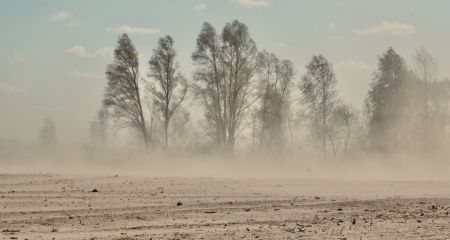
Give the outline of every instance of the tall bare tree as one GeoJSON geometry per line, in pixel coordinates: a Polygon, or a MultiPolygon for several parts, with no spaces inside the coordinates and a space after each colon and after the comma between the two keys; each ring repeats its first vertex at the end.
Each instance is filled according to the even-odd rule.
{"type": "Polygon", "coordinates": [[[153,78],[157,83],[149,86],[149,91],[153,94],[154,100],[154,104],[156,108],[162,116],[164,131],[163,138],[163,149],[167,152],[169,139],[168,132],[170,121],[173,115],[185,98],[187,91],[187,84],[185,78],[178,71],[178,63],[176,60],[176,52],[174,48],[174,41],[171,36],[166,36],[159,39],[157,48],[153,50],[153,54],[149,62],[150,70],[149,76],[153,78]]]}
{"type": "Polygon", "coordinates": [[[415,63],[415,73],[421,83],[421,87],[420,96],[413,96],[416,98],[420,98],[421,112],[420,116],[422,133],[423,135],[423,147],[425,152],[429,152],[431,139],[433,136],[432,129],[434,124],[433,121],[435,118],[437,111],[439,111],[438,106],[437,97],[436,93],[433,93],[433,89],[436,85],[437,77],[437,64],[431,55],[422,47],[417,49],[414,57],[415,63]]]}
{"type": "Polygon", "coordinates": [[[119,38],[118,45],[114,51],[114,62],[108,65],[107,68],[106,75],[108,80],[103,102],[104,107],[110,110],[110,116],[114,118],[119,127],[129,128],[139,133],[143,138],[145,146],[148,147],[149,142],[142,104],[139,74],[139,67],[138,54],[131,40],[126,34],[122,34],[119,38]]]}
{"type": "Polygon", "coordinates": [[[260,105],[257,110],[257,115],[260,123],[259,140],[260,149],[269,149],[277,148],[281,151],[285,144],[285,129],[287,125],[290,103],[290,95],[293,78],[295,74],[294,67],[291,61],[287,60],[280,60],[273,54],[263,51],[258,56],[258,63],[260,67],[260,70],[258,75],[260,79],[258,93],[260,101],[260,105]]]}
{"type": "Polygon", "coordinates": [[[235,147],[236,133],[239,128],[244,116],[248,109],[256,100],[254,94],[253,77],[257,69],[256,59],[257,53],[256,44],[250,36],[246,25],[236,20],[231,23],[227,23],[224,28],[220,37],[216,33],[215,29],[208,23],[204,24],[200,33],[197,39],[197,47],[192,56],[192,58],[197,66],[194,88],[197,96],[201,99],[205,109],[205,115],[208,131],[219,146],[233,152],[235,147]]]}
{"type": "Polygon", "coordinates": [[[196,97],[201,100],[205,113],[206,126],[207,133],[220,148],[224,147],[227,139],[226,124],[227,126],[226,116],[227,98],[225,98],[225,70],[224,70],[220,37],[216,33],[214,27],[208,23],[204,23],[197,39],[196,49],[192,55],[192,58],[197,67],[194,77],[193,91],[194,91],[196,97]]]}
{"type": "Polygon", "coordinates": [[[311,120],[311,129],[314,137],[321,141],[321,148],[325,157],[327,153],[327,148],[328,134],[330,127],[331,116],[332,116],[337,99],[336,82],[335,75],[331,65],[323,55],[314,55],[310,63],[306,67],[306,72],[303,76],[300,83],[300,88],[303,98],[303,102],[306,104],[309,116],[311,120]]]}
{"type": "Polygon", "coordinates": [[[253,76],[257,70],[256,58],[257,54],[256,44],[250,36],[246,25],[236,20],[225,25],[222,34],[222,44],[223,58],[226,76],[225,81],[225,97],[227,100],[227,117],[228,121],[227,128],[228,137],[227,142],[227,147],[229,151],[234,152],[235,144],[236,131],[240,125],[246,110],[254,103],[257,99],[252,96],[253,90],[253,76]]]}

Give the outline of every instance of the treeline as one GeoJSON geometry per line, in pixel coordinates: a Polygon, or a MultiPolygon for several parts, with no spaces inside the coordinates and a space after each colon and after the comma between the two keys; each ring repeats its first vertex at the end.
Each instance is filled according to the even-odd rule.
{"type": "Polygon", "coordinates": [[[336,89],[337,80],[331,63],[322,55],[313,55],[303,76],[297,76],[294,64],[289,60],[280,58],[266,51],[259,51],[245,24],[236,20],[226,24],[220,33],[209,23],[204,23],[198,36],[192,58],[195,68],[194,76],[186,77],[179,71],[174,39],[170,36],[161,37],[145,67],[140,64],[135,46],[126,34],[120,36],[114,54],[114,61],[107,66],[106,74],[107,80],[102,107],[90,128],[92,141],[100,145],[106,142],[108,129],[128,129],[147,149],[169,151],[214,151],[230,153],[236,149],[277,153],[302,149],[316,149],[325,156],[334,158],[345,157],[352,152],[373,151],[385,152],[402,151],[418,151],[429,152],[444,148],[449,143],[450,81],[439,79],[436,63],[430,54],[421,48],[417,51],[412,69],[408,68],[403,58],[391,48],[382,53],[363,107],[359,109],[343,103],[336,89]],[[199,122],[192,122],[190,115],[191,109],[201,109],[202,117],[199,122]]]}

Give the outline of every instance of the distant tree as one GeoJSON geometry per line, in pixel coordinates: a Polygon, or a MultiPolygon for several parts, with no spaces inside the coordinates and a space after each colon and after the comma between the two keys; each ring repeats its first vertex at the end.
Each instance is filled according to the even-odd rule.
{"type": "Polygon", "coordinates": [[[335,75],[331,65],[323,55],[314,55],[310,63],[306,67],[306,72],[303,76],[300,83],[300,88],[304,102],[307,108],[307,113],[311,122],[311,130],[314,137],[321,142],[321,149],[325,157],[327,152],[327,145],[332,117],[337,98],[336,83],[335,75]]]}
{"type": "Polygon", "coordinates": [[[254,86],[253,77],[258,67],[256,63],[257,50],[256,45],[249,33],[246,25],[236,20],[231,23],[227,23],[224,28],[220,37],[216,34],[215,29],[208,23],[204,24],[200,33],[197,39],[197,48],[191,56],[197,66],[195,77],[194,90],[198,98],[202,101],[205,111],[206,127],[210,135],[215,141],[219,147],[227,150],[233,153],[235,145],[236,134],[243,120],[245,114],[249,108],[257,99],[254,95],[254,86]]]}
{"type": "Polygon", "coordinates": [[[98,111],[96,118],[91,124],[89,129],[91,142],[95,144],[102,145],[106,144],[107,138],[107,130],[108,126],[107,125],[108,113],[106,109],[103,108],[98,111]]]}
{"type": "Polygon", "coordinates": [[[52,119],[48,118],[46,119],[45,119],[44,123],[41,129],[40,130],[38,138],[40,143],[45,146],[50,146],[55,144],[57,140],[56,139],[56,129],[55,124],[52,119]]]}
{"type": "Polygon", "coordinates": [[[430,53],[429,53],[422,47],[417,50],[414,57],[415,67],[415,73],[421,84],[417,85],[418,89],[414,92],[418,93],[412,97],[419,99],[419,118],[420,124],[419,128],[422,130],[421,135],[423,136],[421,139],[422,145],[425,152],[429,151],[432,144],[432,139],[435,138],[437,133],[433,131],[438,129],[438,114],[443,109],[439,109],[439,90],[434,88],[437,84],[437,64],[430,53]]]}
{"type": "Polygon", "coordinates": [[[104,107],[109,110],[111,116],[115,121],[119,127],[128,128],[134,130],[142,136],[145,146],[148,147],[149,141],[143,109],[141,101],[141,92],[139,74],[139,67],[138,54],[131,40],[126,34],[122,34],[119,38],[118,45],[114,51],[114,62],[107,66],[106,76],[108,80],[103,102],[104,107]]]}
{"type": "Polygon", "coordinates": [[[154,104],[154,98],[149,90],[150,85],[148,84],[146,88],[146,94],[143,99],[143,104],[145,107],[146,124],[148,137],[149,141],[153,147],[162,146],[163,134],[162,120],[158,109],[154,104]]]}
{"type": "Polygon", "coordinates": [[[359,128],[360,120],[358,111],[351,106],[343,104],[337,104],[334,108],[333,113],[331,119],[330,130],[328,131],[329,137],[333,151],[334,158],[336,159],[339,151],[341,148],[343,157],[347,156],[349,145],[352,144],[352,139],[358,136],[357,128],[359,128]]]}
{"type": "Polygon", "coordinates": [[[187,109],[180,107],[173,116],[171,122],[171,127],[169,135],[173,137],[172,138],[171,145],[177,146],[177,149],[182,149],[186,150],[193,147],[199,139],[191,139],[195,134],[194,130],[192,127],[190,119],[190,114],[187,109]]]}
{"type": "Polygon", "coordinates": [[[260,105],[257,109],[257,116],[260,123],[259,140],[260,149],[270,149],[277,148],[281,151],[285,144],[285,129],[286,131],[290,104],[290,95],[293,77],[295,76],[294,66],[290,60],[279,60],[273,53],[272,55],[264,51],[258,55],[258,63],[260,67],[260,70],[258,75],[260,79],[258,91],[258,96],[260,100],[260,105]]]}
{"type": "Polygon", "coordinates": [[[196,48],[192,55],[192,58],[197,67],[194,77],[193,90],[195,95],[202,103],[205,113],[205,128],[207,133],[220,148],[224,147],[227,140],[227,120],[226,116],[227,112],[227,99],[225,95],[225,77],[225,67],[223,64],[223,57],[220,36],[216,34],[214,27],[208,23],[204,23],[200,33],[197,39],[197,43],[196,48]]]}
{"type": "Polygon", "coordinates": [[[231,23],[227,23],[224,28],[222,34],[222,40],[223,62],[227,75],[225,79],[225,97],[227,100],[227,112],[226,119],[228,119],[227,128],[228,137],[227,142],[227,147],[228,151],[234,152],[236,132],[240,126],[246,110],[258,99],[252,98],[253,88],[253,84],[252,80],[255,73],[258,69],[256,62],[257,51],[256,44],[250,36],[246,25],[236,20],[231,23]]]}
{"type": "Polygon", "coordinates": [[[174,48],[174,42],[171,36],[166,36],[159,39],[157,48],[153,50],[153,55],[149,61],[150,71],[149,76],[157,82],[149,86],[149,90],[152,94],[154,98],[154,105],[160,114],[163,121],[164,134],[163,135],[163,148],[166,152],[168,148],[169,135],[168,137],[170,121],[173,115],[185,98],[187,91],[187,84],[185,78],[178,71],[178,63],[176,60],[176,52],[174,48]]]}
{"type": "Polygon", "coordinates": [[[403,142],[405,137],[402,124],[406,125],[407,121],[405,111],[407,110],[406,103],[408,102],[407,89],[407,84],[408,80],[411,76],[404,63],[403,59],[390,47],[379,59],[378,68],[374,75],[366,101],[366,104],[369,116],[369,140],[372,148],[387,150],[391,148],[397,148],[403,142]]]}

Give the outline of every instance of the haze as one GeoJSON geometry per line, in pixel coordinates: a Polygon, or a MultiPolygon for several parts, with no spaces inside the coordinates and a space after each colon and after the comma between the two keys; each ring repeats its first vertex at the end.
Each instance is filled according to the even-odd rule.
{"type": "Polygon", "coordinates": [[[449,239],[450,233],[450,54],[448,47],[450,40],[450,2],[413,0],[377,1],[223,0],[137,1],[0,0],[0,239],[113,239],[118,240],[179,239],[449,239]]]}
{"type": "MultiPolygon", "coordinates": [[[[2,113],[0,120],[0,136],[5,139],[12,139],[27,143],[37,141],[37,134],[45,119],[52,118],[57,125],[59,142],[83,144],[89,141],[88,134],[89,125],[100,106],[106,81],[105,68],[112,60],[112,53],[120,32],[128,32],[138,50],[143,76],[147,75],[147,63],[159,37],[169,34],[174,38],[181,72],[191,80],[194,68],[191,58],[197,36],[203,23],[208,21],[220,31],[225,23],[237,19],[246,24],[259,50],[265,49],[293,62],[299,79],[312,55],[322,53],[333,65],[338,82],[337,87],[344,102],[361,109],[380,54],[391,46],[410,63],[417,47],[423,46],[432,54],[439,64],[439,74],[443,77],[450,75],[447,67],[450,63],[450,54],[444,46],[450,41],[450,34],[446,31],[450,18],[446,12],[449,7],[448,1],[381,1],[371,2],[349,1],[248,1],[221,1],[136,1],[131,4],[118,1],[73,2],[69,1],[0,1],[0,26],[2,33],[0,52],[0,109],[2,113]]],[[[201,119],[201,114],[193,113],[191,119],[201,119]]]]}

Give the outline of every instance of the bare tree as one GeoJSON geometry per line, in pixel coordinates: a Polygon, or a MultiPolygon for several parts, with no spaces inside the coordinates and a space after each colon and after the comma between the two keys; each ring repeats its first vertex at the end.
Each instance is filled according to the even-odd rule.
{"type": "Polygon", "coordinates": [[[352,138],[357,136],[357,128],[361,126],[359,126],[359,115],[357,110],[352,107],[348,105],[342,104],[337,104],[334,108],[333,113],[331,118],[330,129],[328,133],[329,138],[333,151],[334,158],[337,159],[338,151],[342,150],[343,157],[346,157],[348,152],[349,146],[352,142],[352,138]]]}
{"type": "Polygon", "coordinates": [[[126,34],[122,34],[119,38],[117,47],[114,52],[114,63],[108,65],[106,73],[108,80],[103,102],[105,108],[110,109],[110,115],[120,127],[129,128],[138,132],[143,138],[145,146],[148,147],[148,137],[141,99],[139,73],[139,67],[138,54],[133,44],[130,39],[126,34]]]}
{"type": "MultiPolygon", "coordinates": [[[[161,141],[163,137],[162,125],[162,121],[161,117],[157,108],[154,104],[154,98],[151,93],[149,94],[145,94],[144,98],[143,98],[144,114],[146,117],[146,124],[149,143],[154,147],[161,145],[161,141]]],[[[148,93],[148,87],[151,85],[147,85],[146,89],[148,93]]]]}
{"type": "Polygon", "coordinates": [[[192,138],[195,136],[195,133],[190,120],[190,113],[185,108],[181,107],[175,113],[172,118],[170,131],[169,135],[174,137],[170,145],[176,145],[177,149],[188,150],[195,145],[197,140],[192,138]]]}
{"type": "Polygon", "coordinates": [[[331,118],[337,98],[337,92],[335,88],[337,82],[331,65],[323,55],[315,55],[306,67],[307,72],[303,76],[300,83],[300,89],[303,97],[303,101],[307,107],[309,116],[311,120],[311,129],[314,137],[321,141],[321,148],[324,155],[326,157],[327,149],[327,141],[331,118]]]}
{"type": "Polygon", "coordinates": [[[56,129],[55,124],[52,119],[48,118],[46,119],[45,119],[44,123],[41,129],[40,130],[38,138],[39,138],[39,142],[44,146],[50,146],[55,144],[56,142],[56,129]]]}
{"type": "Polygon", "coordinates": [[[256,44],[250,36],[246,25],[236,20],[231,23],[227,23],[222,32],[221,37],[217,36],[215,29],[209,23],[205,23],[197,39],[197,47],[192,56],[192,58],[197,66],[194,88],[196,94],[201,100],[205,109],[205,116],[208,129],[210,134],[216,142],[221,148],[226,148],[229,152],[234,152],[236,133],[247,110],[258,99],[254,96],[253,77],[257,69],[256,59],[257,53],[256,44]]]}
{"type": "Polygon", "coordinates": [[[273,53],[272,55],[264,51],[258,55],[258,61],[260,68],[259,74],[260,81],[258,91],[260,101],[260,105],[257,110],[257,115],[260,123],[259,142],[260,149],[269,149],[275,147],[281,150],[284,148],[285,142],[285,130],[287,125],[290,103],[290,88],[295,73],[293,65],[289,60],[279,60],[273,53]]]}
{"type": "Polygon", "coordinates": [[[168,132],[170,121],[174,113],[185,99],[187,91],[187,84],[185,79],[178,71],[178,63],[176,60],[176,52],[174,48],[174,42],[171,36],[166,36],[159,39],[158,46],[157,48],[153,50],[153,55],[149,61],[150,71],[149,76],[156,80],[157,84],[151,85],[149,87],[149,91],[153,94],[155,106],[162,116],[164,131],[163,138],[163,148],[166,152],[168,148],[168,132]]]}
{"type": "Polygon", "coordinates": [[[200,33],[197,39],[197,45],[196,49],[192,55],[192,58],[197,67],[194,77],[193,91],[194,91],[196,97],[202,102],[205,113],[205,126],[208,134],[220,148],[224,147],[227,140],[227,135],[226,128],[227,123],[226,118],[227,99],[225,96],[225,70],[223,64],[222,52],[220,39],[213,26],[208,23],[204,23],[200,33]]]}
{"type": "Polygon", "coordinates": [[[439,111],[438,106],[436,95],[433,91],[433,87],[436,85],[437,75],[437,64],[431,55],[422,47],[417,49],[414,57],[415,63],[415,72],[417,76],[421,82],[420,92],[419,96],[413,96],[416,98],[420,98],[421,112],[420,116],[422,125],[421,127],[423,136],[422,140],[423,144],[424,151],[428,152],[430,148],[431,140],[433,137],[432,128],[434,124],[433,121],[437,111],[439,111]]]}
{"type": "Polygon", "coordinates": [[[94,144],[105,145],[105,144],[107,140],[107,132],[108,124],[107,126],[108,113],[106,109],[103,108],[98,111],[96,118],[91,124],[89,129],[90,135],[90,139],[94,144]]]}
{"type": "Polygon", "coordinates": [[[227,100],[227,130],[228,136],[227,143],[227,147],[230,152],[234,152],[236,130],[240,125],[245,112],[257,99],[255,98],[251,99],[253,90],[252,77],[257,70],[256,59],[257,51],[256,44],[250,36],[246,25],[236,20],[231,23],[227,23],[224,28],[222,33],[223,51],[223,58],[225,69],[227,75],[225,79],[225,97],[227,100]]]}

